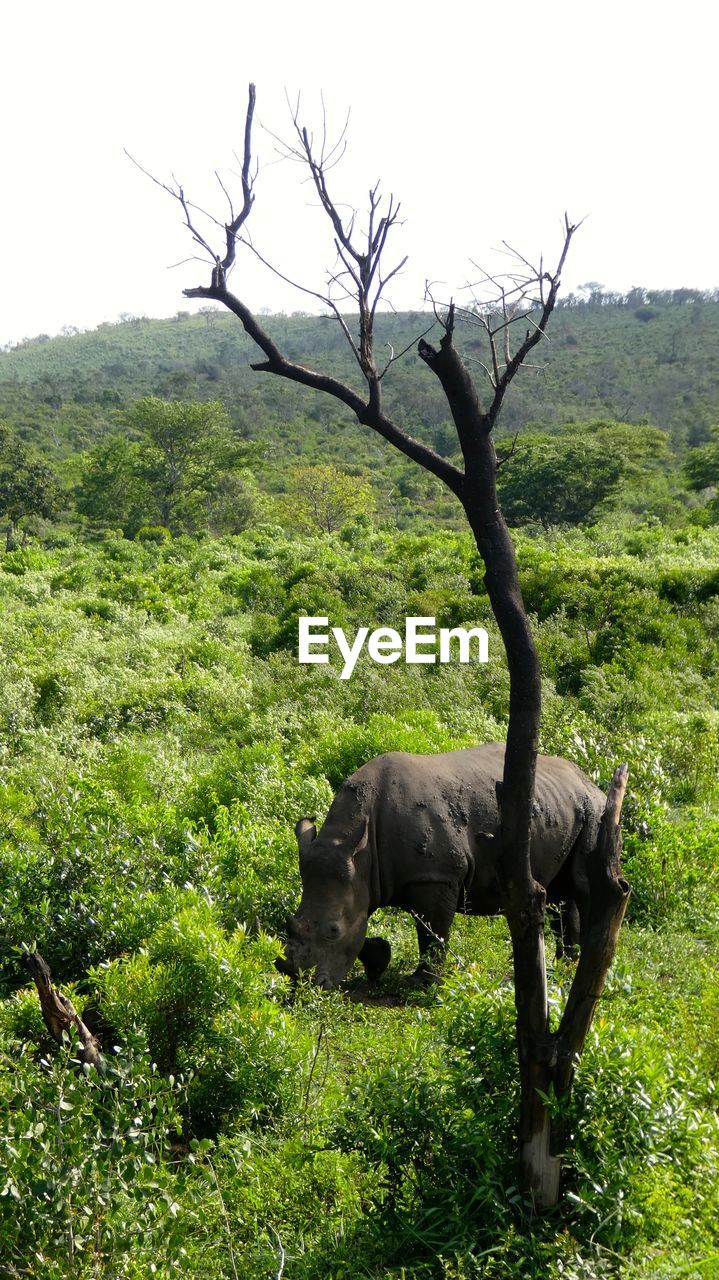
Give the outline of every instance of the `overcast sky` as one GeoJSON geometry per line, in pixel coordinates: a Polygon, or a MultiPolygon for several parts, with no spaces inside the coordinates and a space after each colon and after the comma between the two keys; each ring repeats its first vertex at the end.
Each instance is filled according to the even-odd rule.
{"type": "MultiPolygon", "coordinates": [[[[706,0],[685,0],[681,5],[639,0],[499,2],[368,0],[357,6],[322,0],[274,0],[263,7],[236,0],[142,0],[110,5],[99,0],[28,0],[3,7],[1,250],[0,344],[70,325],[90,327],[123,313],[166,315],[187,307],[181,289],[206,279],[199,263],[171,266],[192,251],[173,202],[131,165],[124,148],[160,177],[179,176],[189,193],[224,217],[221,192],[209,181],[217,168],[229,184],[242,137],[248,81],[257,82],[257,125],[288,136],[286,94],[302,93],[302,118],[321,124],[320,89],[337,129],[350,108],[348,155],[331,177],[336,198],[357,204],[376,178],[401,198],[406,223],[396,236],[397,256],[411,255],[392,296],[398,307],[421,306],[425,278],[437,281],[437,294],[457,292],[505,237],[529,255],[557,253],[564,209],[575,219],[586,216],[565,275],[566,290],[591,279],[610,286],[717,286],[717,17],[706,0]]],[[[286,274],[316,288],[332,259],[331,240],[295,165],[277,162],[271,135],[256,127],[260,169],[251,225],[254,241],[286,274]]],[[[253,306],[292,311],[311,305],[243,255],[232,284],[253,306]]]]}

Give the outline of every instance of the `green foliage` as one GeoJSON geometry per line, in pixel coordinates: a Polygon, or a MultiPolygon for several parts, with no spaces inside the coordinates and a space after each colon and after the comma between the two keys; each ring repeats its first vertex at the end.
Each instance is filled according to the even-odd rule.
{"type": "Polygon", "coordinates": [[[452,750],[462,745],[470,745],[456,740],[431,712],[409,710],[401,718],[380,714],[371,715],[366,724],[356,724],[332,731],[317,739],[312,746],[310,768],[325,776],[336,790],[345,778],[369,760],[386,751],[412,751],[420,754],[452,750]]]}
{"type": "Polygon", "coordinates": [[[162,544],[172,539],[172,533],[164,526],[160,526],[144,525],[139,528],[135,536],[139,542],[150,542],[162,544]]]}
{"type": "Polygon", "coordinates": [[[100,1011],[109,1024],[127,1036],[139,1026],[146,1036],[151,1056],[163,1072],[188,1076],[188,1119],[194,1134],[214,1133],[229,1116],[234,1123],[262,1122],[288,1108],[296,1094],[298,1065],[308,1049],[288,1018],[267,996],[272,990],[267,978],[278,944],[265,936],[250,942],[244,929],[229,937],[220,926],[210,902],[188,894],[182,910],[155,929],[140,952],[96,969],[90,976],[96,988],[100,1011]]]}
{"type": "MultiPolygon", "coordinates": [[[[690,449],[686,455],[684,467],[689,485],[692,489],[704,489],[719,483],[719,439],[715,439],[699,448],[690,449]]],[[[713,434],[717,436],[717,428],[713,428],[713,434]]]]}
{"type": "Polygon", "coordinates": [[[537,521],[546,526],[554,524],[580,524],[587,520],[597,506],[616,489],[622,474],[621,460],[614,454],[607,454],[603,447],[581,438],[569,440],[539,434],[523,436],[515,454],[506,458],[499,476],[499,492],[503,510],[509,523],[515,526],[537,521]]]}
{"type": "Polygon", "coordinates": [[[150,500],[149,490],[141,474],[141,450],[138,443],[121,436],[113,436],[97,445],[85,455],[80,478],[76,486],[76,503],[78,512],[93,523],[122,529],[130,535],[141,525],[150,500]]]}
{"type": "Polygon", "coordinates": [[[214,527],[237,530],[250,520],[254,510],[247,481],[230,474],[241,463],[242,451],[231,430],[226,409],[217,401],[197,403],[146,397],[136,402],[126,417],[131,438],[116,435],[98,444],[85,458],[76,491],[77,511],[95,523],[118,526],[129,536],[137,536],[141,528],[160,527],[175,532],[208,524],[208,503],[214,527]],[[242,510],[227,511],[234,498],[242,510]]]}
{"type": "Polygon", "coordinates": [[[136,1038],[132,1038],[109,1059],[102,1074],[92,1068],[80,1072],[71,1046],[37,1061],[26,1046],[5,1044],[0,1064],[0,1107],[3,1117],[3,1139],[0,1151],[0,1237],[3,1243],[2,1264],[10,1274],[21,1272],[54,1280],[71,1275],[82,1278],[103,1275],[132,1278],[153,1273],[166,1278],[180,1273],[185,1229],[180,1201],[192,1214],[195,1197],[185,1175],[168,1164],[169,1145],[178,1128],[182,1086],[162,1077],[136,1038]]]}
{"type": "Polygon", "coordinates": [[[663,814],[657,814],[646,829],[630,834],[626,843],[626,870],[633,886],[634,896],[632,907],[635,917],[656,925],[669,923],[697,931],[716,928],[719,917],[719,869],[716,852],[719,841],[719,821],[703,812],[689,809],[670,822],[663,814]]]}
{"type": "MultiPolygon", "coordinates": [[[[715,489],[719,483],[719,430],[713,427],[712,434],[714,438],[708,443],[700,447],[689,450],[686,455],[683,470],[689,488],[693,490],[715,489]]],[[[716,496],[712,496],[707,507],[707,514],[713,523],[719,522],[719,505],[716,496]]]]}
{"type": "Polygon", "coordinates": [[[331,533],[359,517],[370,518],[374,507],[372,491],[369,485],[355,476],[351,476],[331,465],[317,465],[295,468],[289,475],[286,494],[278,505],[285,519],[307,533],[331,533]]]}
{"type": "MultiPolygon", "coordinates": [[[[287,473],[297,467],[318,475],[327,466],[342,477],[349,466],[355,486],[368,485],[378,519],[402,528],[461,527],[461,509],[440,484],[317,393],[281,380],[258,376],[249,368],[254,348],[234,316],[218,313],[163,321],[139,319],[81,334],[22,344],[0,356],[0,410],[21,440],[61,474],[79,511],[92,527],[121,528],[131,537],[142,524],[161,524],[172,528],[237,534],[274,510],[294,529],[306,495],[287,502],[287,473]],[[176,424],[178,455],[170,460],[168,433],[137,419],[136,402],[162,404],[187,422],[224,404],[232,430],[224,445],[211,427],[208,450],[218,450],[212,483],[205,484],[201,451],[188,464],[185,428],[176,424]]],[[[573,502],[534,513],[522,479],[517,520],[596,518],[599,498],[616,509],[651,513],[664,522],[683,523],[689,499],[678,463],[686,446],[704,445],[715,420],[718,388],[719,301],[710,295],[679,301],[682,291],[668,291],[652,306],[652,324],[639,324],[629,297],[602,294],[602,302],[569,298],[556,312],[541,374],[527,370],[515,381],[499,434],[551,434],[542,471],[551,490],[556,477],[573,502]],[[580,427],[598,475],[592,483],[572,443],[580,427]],[[661,437],[651,421],[666,432],[679,458],[661,459],[661,437]],[[637,482],[636,462],[645,468],[642,483],[637,482]],[[660,449],[652,462],[651,433],[660,449]],[[563,423],[572,426],[563,444],[563,423]]],[[[386,410],[411,433],[449,458],[459,450],[439,385],[411,354],[417,334],[427,328],[425,312],[378,316],[378,341],[408,352],[383,381],[386,410]]],[[[343,334],[327,317],[267,317],[267,326],[289,354],[353,383],[356,371],[343,334]]],[[[466,356],[486,363],[488,355],[473,326],[455,335],[466,356]]],[[[506,476],[523,465],[519,454],[503,468],[506,476]]],[[[696,520],[714,520],[714,507],[696,513],[696,520]]]]}
{"type": "Polygon", "coordinates": [[[232,434],[226,409],[219,401],[198,402],[164,401],[156,397],[145,397],[134,405],[128,417],[128,426],[139,435],[140,443],[138,474],[146,485],[159,518],[158,523],[172,530],[190,526],[197,520],[202,500],[214,491],[218,478],[237,464],[240,456],[238,445],[232,434]]]}
{"type": "MultiPolygon", "coordinates": [[[[0,413],[24,433],[36,435],[64,457],[69,448],[85,448],[111,427],[118,411],[144,395],[223,401],[229,408],[234,428],[243,435],[260,436],[284,454],[301,452],[322,463],[371,458],[379,444],[344,419],[316,393],[255,374],[248,366],[256,351],[233,315],[217,310],[210,324],[201,313],[179,321],[142,319],[41,342],[31,340],[0,356],[0,413]]],[[[716,419],[719,335],[719,303],[716,296],[698,296],[688,304],[668,291],[654,302],[640,302],[604,294],[602,302],[567,297],[552,319],[552,340],[543,351],[541,373],[526,372],[514,386],[503,428],[507,433],[528,422],[551,428],[562,422],[627,416],[636,422],[654,422],[670,432],[675,442],[705,431],[716,419]],[[637,305],[651,308],[651,323],[637,323],[637,305]]],[[[457,446],[443,431],[447,421],[446,404],[421,363],[409,356],[395,365],[383,382],[388,413],[401,413],[408,429],[446,450],[457,446]]],[[[291,356],[353,382],[357,368],[339,326],[327,317],[268,316],[266,327],[291,356]]],[[[425,311],[377,316],[378,343],[391,343],[396,352],[411,347],[430,321],[425,311]]],[[[487,356],[474,326],[457,332],[470,356],[487,356]]],[[[380,444],[382,471],[392,471],[391,452],[380,444]]]]}

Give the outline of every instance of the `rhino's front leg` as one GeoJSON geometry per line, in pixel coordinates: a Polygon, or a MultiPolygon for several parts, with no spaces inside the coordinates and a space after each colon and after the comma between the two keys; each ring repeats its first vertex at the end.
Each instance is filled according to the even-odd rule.
{"type": "Polygon", "coordinates": [[[373,937],[365,940],[362,948],[359,953],[359,958],[363,965],[368,979],[372,981],[378,980],[388,967],[392,955],[390,943],[379,937],[373,937]]]}
{"type": "Polygon", "coordinates": [[[454,886],[442,883],[435,885],[423,885],[414,887],[411,894],[411,908],[416,927],[420,962],[410,979],[413,983],[424,986],[441,981],[441,970],[444,961],[450,929],[457,908],[458,892],[454,886]]]}

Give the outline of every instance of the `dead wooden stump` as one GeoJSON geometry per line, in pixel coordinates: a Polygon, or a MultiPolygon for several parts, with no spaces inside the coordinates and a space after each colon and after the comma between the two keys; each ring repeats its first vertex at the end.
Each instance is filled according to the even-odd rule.
{"type": "Polygon", "coordinates": [[[79,1056],[81,1061],[99,1068],[103,1061],[99,1043],[82,1020],[69,999],[61,994],[57,988],[52,985],[52,976],[48,965],[39,953],[26,952],[22,958],[22,964],[34,981],[38,994],[44,1022],[52,1038],[59,1044],[63,1044],[63,1036],[74,1030],[80,1041],[81,1047],[79,1056]]]}

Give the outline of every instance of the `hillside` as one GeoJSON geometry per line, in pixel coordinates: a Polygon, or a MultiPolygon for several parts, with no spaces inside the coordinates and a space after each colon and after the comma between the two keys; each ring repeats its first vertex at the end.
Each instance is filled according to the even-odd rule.
{"type": "MultiPolygon", "coordinates": [[[[387,448],[352,422],[341,407],[295,386],[250,371],[253,347],[235,318],[220,311],[197,316],[182,311],[167,321],[132,318],[88,332],[53,338],[40,336],[0,354],[0,413],[54,460],[83,449],[117,424],[119,412],[138,397],[151,394],[166,398],[219,399],[227,403],[236,432],[261,442],[266,454],[338,454],[372,466],[386,462],[387,448]]],[[[675,291],[653,304],[631,305],[626,301],[569,302],[557,309],[543,353],[543,369],[524,372],[515,383],[504,412],[500,434],[507,434],[529,423],[550,428],[567,421],[592,418],[651,423],[668,430],[677,449],[702,442],[719,416],[719,302],[711,295],[697,295],[693,301],[676,301],[689,291],[675,291]]],[[[453,447],[443,396],[412,348],[386,378],[387,407],[407,428],[445,450],[453,447]]],[[[297,314],[266,318],[266,324],[290,356],[356,382],[352,358],[340,330],[331,319],[297,314]]],[[[401,350],[422,332],[432,318],[424,312],[381,317],[379,340],[401,350]]],[[[462,337],[469,361],[484,358],[478,329],[466,325],[462,337]]]]}

